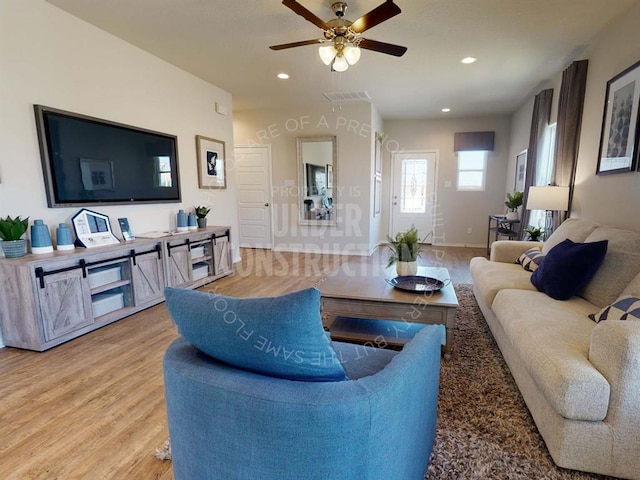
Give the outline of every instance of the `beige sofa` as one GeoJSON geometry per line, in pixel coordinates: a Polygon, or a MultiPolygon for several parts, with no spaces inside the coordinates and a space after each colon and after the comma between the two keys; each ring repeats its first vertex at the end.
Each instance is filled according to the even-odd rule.
{"type": "Polygon", "coordinates": [[[555,463],[562,467],[632,479],[640,479],[640,321],[631,317],[627,320],[605,320],[597,323],[588,317],[625,295],[640,297],[640,234],[597,224],[586,220],[570,219],[562,224],[544,244],[518,241],[499,241],[492,244],[490,261],[483,257],[472,258],[470,265],[476,298],[498,345],[555,463]],[[538,244],[544,255],[556,245],[567,238],[575,242],[609,241],[606,257],[593,278],[579,294],[565,301],[555,300],[535,288],[530,281],[531,273],[515,262],[524,251],[538,244]]]}

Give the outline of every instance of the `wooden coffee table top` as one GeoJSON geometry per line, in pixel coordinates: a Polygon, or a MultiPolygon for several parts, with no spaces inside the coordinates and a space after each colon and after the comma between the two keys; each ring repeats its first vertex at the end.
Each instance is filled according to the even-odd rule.
{"type": "Polygon", "coordinates": [[[418,275],[428,277],[436,278],[444,282],[445,286],[439,292],[412,293],[396,289],[387,282],[397,276],[395,265],[387,268],[383,265],[356,259],[343,264],[337,272],[323,280],[318,287],[325,298],[347,299],[409,304],[415,303],[417,296],[423,297],[430,305],[446,307],[458,307],[458,301],[447,269],[435,267],[418,267],[418,275]]]}

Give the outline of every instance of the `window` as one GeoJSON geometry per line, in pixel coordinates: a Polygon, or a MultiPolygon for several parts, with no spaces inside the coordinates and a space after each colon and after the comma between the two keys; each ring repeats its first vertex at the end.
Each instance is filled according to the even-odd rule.
{"type": "MultiPolygon", "coordinates": [[[[555,150],[556,128],[557,124],[555,123],[547,126],[544,133],[543,140],[536,167],[535,179],[533,183],[534,186],[545,186],[551,184],[554,164],[555,150]]],[[[529,225],[544,228],[546,212],[541,210],[530,210],[529,225]]]]}
{"type": "Polygon", "coordinates": [[[457,151],[458,161],[458,176],[457,189],[467,191],[485,191],[485,185],[487,152],[485,151],[457,151]]]}
{"type": "Polygon", "coordinates": [[[166,156],[158,156],[154,157],[155,161],[156,171],[157,176],[156,187],[172,187],[171,168],[171,161],[170,157],[166,156]]]}
{"type": "Polygon", "coordinates": [[[402,160],[401,185],[401,213],[426,213],[427,184],[427,159],[408,158],[402,160]]]}

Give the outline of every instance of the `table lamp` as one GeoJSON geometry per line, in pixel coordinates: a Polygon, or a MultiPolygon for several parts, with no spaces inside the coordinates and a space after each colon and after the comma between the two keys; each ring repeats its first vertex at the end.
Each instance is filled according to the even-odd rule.
{"type": "Polygon", "coordinates": [[[553,211],[568,211],[569,187],[553,186],[531,186],[528,191],[528,195],[526,208],[529,210],[546,210],[545,225],[545,240],[553,232],[553,211]]]}

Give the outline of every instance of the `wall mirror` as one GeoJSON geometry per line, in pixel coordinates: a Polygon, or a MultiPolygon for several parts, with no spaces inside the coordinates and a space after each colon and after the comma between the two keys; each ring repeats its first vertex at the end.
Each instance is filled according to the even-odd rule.
{"type": "Polygon", "coordinates": [[[297,153],[299,196],[299,223],[305,225],[321,224],[326,225],[336,225],[335,213],[337,186],[337,143],[336,136],[319,136],[317,137],[297,137],[297,153]]]}

